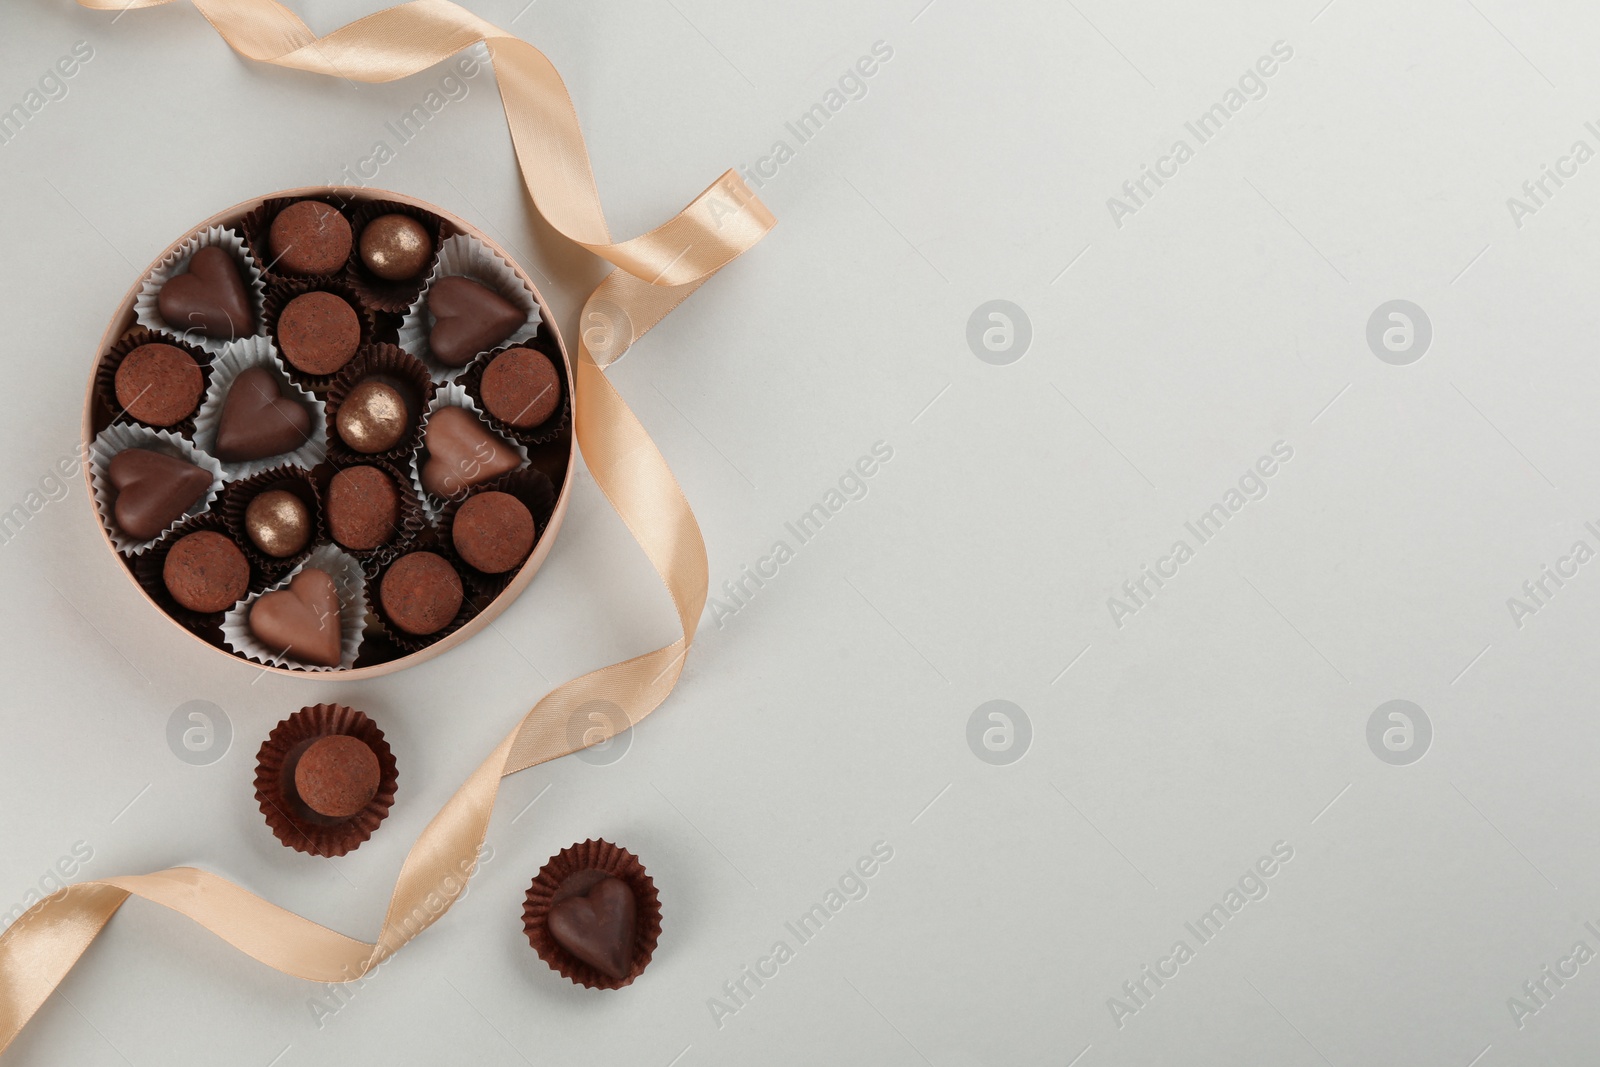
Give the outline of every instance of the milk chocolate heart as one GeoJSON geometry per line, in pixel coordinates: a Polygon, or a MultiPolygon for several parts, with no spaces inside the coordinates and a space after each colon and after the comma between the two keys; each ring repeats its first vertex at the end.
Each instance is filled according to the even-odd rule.
{"type": "Polygon", "coordinates": [[[286,588],[264,594],[251,607],[247,622],[252,634],[273,652],[306,664],[336,667],[341,663],[341,603],[333,578],[318,568],[306,568],[294,577],[286,588]]]}
{"type": "Polygon", "coordinates": [[[467,489],[516,469],[522,461],[514,449],[487,430],[476,417],[464,408],[450,406],[441,408],[430,415],[424,434],[424,445],[429,457],[421,471],[421,480],[425,489],[442,499],[454,499],[464,494],[467,489]]]}
{"type": "Polygon", "coordinates": [[[619,878],[606,878],[591,889],[586,896],[572,896],[557,903],[549,910],[546,922],[551,934],[557,942],[578,958],[615,979],[626,978],[633,963],[636,919],[636,902],[631,888],[619,878]]]}
{"type": "Polygon", "coordinates": [[[187,461],[161,452],[136,447],[127,449],[113,457],[108,466],[107,478],[118,491],[113,508],[113,517],[118,528],[129,537],[142,541],[154,538],[185,513],[206,493],[212,482],[211,473],[187,461]]]}
{"type": "Polygon", "coordinates": [[[178,332],[196,331],[212,338],[228,340],[249,336],[256,330],[252,304],[235,259],[225,249],[213,245],[198,250],[191,258],[187,272],[169,279],[160,291],[156,302],[164,320],[178,332]]]}
{"type": "Polygon", "coordinates": [[[494,347],[512,335],[528,318],[524,312],[492,290],[466,277],[450,276],[437,280],[428,291],[428,309],[434,320],[429,337],[430,348],[437,361],[453,367],[465,366],[475,356],[494,347]]]}
{"type": "Polygon", "coordinates": [[[214,452],[218,458],[231,462],[264,458],[292,451],[300,447],[310,436],[310,414],[299,402],[281,395],[277,379],[264,367],[245,368],[234,380],[225,399],[217,428],[214,452]]]}

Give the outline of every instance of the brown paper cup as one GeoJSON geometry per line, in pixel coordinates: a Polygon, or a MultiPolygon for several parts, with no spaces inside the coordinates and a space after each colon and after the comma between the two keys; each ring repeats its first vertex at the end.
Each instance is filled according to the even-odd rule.
{"type": "Polygon", "coordinates": [[[272,252],[269,237],[272,222],[283,209],[302,200],[318,200],[338,210],[348,221],[351,214],[350,205],[336,196],[277,197],[266,199],[259,208],[244,216],[241,225],[244,238],[254,262],[269,286],[279,282],[298,280],[309,277],[336,278],[341,277],[342,267],[325,275],[310,276],[293,274],[277,268],[272,252]]]}
{"type": "Polygon", "coordinates": [[[227,531],[248,557],[254,570],[266,576],[268,583],[274,582],[305,559],[311,550],[326,538],[319,491],[311,472],[302,467],[286,465],[264,471],[245,479],[231,483],[226,490],[220,509],[227,531]],[[312,522],[311,537],[301,551],[288,557],[273,557],[260,550],[249,537],[245,524],[246,512],[251,501],[260,494],[275,489],[291,492],[307,506],[312,522]]]}
{"type": "MultiPolygon", "coordinates": [[[[227,612],[203,613],[195,612],[179,604],[167,589],[163,576],[163,570],[168,553],[176,542],[189,534],[204,530],[221,533],[233,539],[233,535],[221,515],[213,511],[193,516],[166,532],[153,547],[132,561],[134,576],[144,592],[168,614],[191,632],[220,647],[222,643],[221,623],[227,612]]],[[[272,580],[256,566],[250,552],[240,545],[251,565],[251,572],[246,597],[264,588],[272,580]]]]}
{"type": "Polygon", "coordinates": [[[570,427],[570,398],[565,387],[566,371],[559,352],[553,352],[542,335],[521,343],[504,345],[474,358],[458,381],[472,398],[488,421],[498,432],[531,446],[546,444],[557,439],[570,427]],[[525,348],[537,351],[549,358],[556,368],[560,397],[555,410],[546,421],[532,427],[520,428],[496,416],[485,402],[481,391],[483,375],[494,358],[512,348],[525,348]]]}
{"type": "Polygon", "coordinates": [[[351,217],[355,238],[344,278],[370,308],[383,312],[403,315],[420,293],[434,266],[442,241],[456,234],[455,229],[437,215],[415,206],[387,200],[373,200],[359,203],[352,211],[351,217]],[[427,230],[434,250],[415,278],[395,281],[380,278],[366,267],[360,255],[361,235],[367,223],[385,214],[400,214],[416,220],[427,230]]]}
{"type": "Polygon", "coordinates": [[[637,857],[626,850],[603,840],[592,839],[569,847],[550,859],[533,881],[524,901],[524,929],[530,943],[549,967],[576,984],[599,989],[619,989],[631,984],[648,965],[658,944],[662,926],[659,896],[654,884],[637,857]],[[555,940],[546,923],[551,908],[567,897],[586,894],[593,885],[610,876],[625,882],[634,893],[636,917],[632,967],[624,978],[617,979],[584,962],[555,940]]]}
{"type": "Polygon", "coordinates": [[[349,363],[374,344],[377,332],[377,324],[372,312],[360,299],[354,290],[340,278],[305,278],[286,281],[278,280],[268,287],[264,304],[264,326],[292,380],[319,396],[325,394],[339,372],[320,375],[308,373],[296,366],[285,351],[278,332],[278,323],[284,307],[296,297],[313,292],[328,292],[345,300],[356,312],[360,329],[359,341],[349,363]]]}
{"type": "Polygon", "coordinates": [[[425,415],[433,394],[433,383],[425,366],[413,356],[393,345],[376,344],[361,352],[334,378],[327,391],[325,404],[326,430],[330,459],[338,463],[361,462],[376,460],[398,465],[405,465],[421,440],[425,415]],[[358,384],[369,379],[381,381],[396,388],[405,399],[411,418],[410,432],[392,448],[376,453],[363,453],[347,445],[339,435],[337,425],[338,411],[358,384]]]}
{"type": "Polygon", "coordinates": [[[127,413],[117,399],[115,387],[115,375],[123,360],[131,351],[145,344],[167,344],[187,352],[199,365],[202,377],[202,390],[194,410],[186,418],[171,426],[153,428],[165,430],[193,440],[196,414],[209,393],[212,354],[175,337],[136,326],[125,333],[113,344],[102,359],[95,377],[95,396],[110,417],[108,421],[148,425],[127,413]]]}
{"type": "Polygon", "coordinates": [[[535,526],[534,540],[529,550],[530,555],[544,533],[555,502],[555,490],[549,479],[541,472],[525,468],[473,488],[466,496],[447,505],[441,515],[439,523],[440,540],[449,547],[460,572],[477,594],[491,599],[506,587],[520,568],[520,564],[504,572],[492,574],[478,570],[466,562],[454,545],[453,530],[455,516],[465,502],[480,493],[495,491],[508,493],[523,503],[532,515],[535,526]]]}
{"type": "Polygon", "coordinates": [[[386,817],[394,801],[397,783],[397,764],[380,728],[364,713],[342,705],[320,704],[302,709],[278,724],[259,748],[255,780],[255,796],[270,829],[282,844],[301,852],[324,857],[343,856],[367,840],[386,817]],[[314,812],[301,801],[294,787],[294,769],[299,757],[316,739],[337,734],[355,736],[368,744],[376,753],[381,773],[378,791],[363,811],[347,819],[331,819],[314,812]]]}

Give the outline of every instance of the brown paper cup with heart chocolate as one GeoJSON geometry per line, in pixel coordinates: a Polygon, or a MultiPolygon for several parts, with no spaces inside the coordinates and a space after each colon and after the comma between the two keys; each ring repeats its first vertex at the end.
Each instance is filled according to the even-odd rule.
{"type": "Polygon", "coordinates": [[[662,932],[661,907],[655,884],[635,855],[604,840],[591,839],[563,850],[544,864],[527,893],[523,912],[525,933],[531,945],[550,968],[576,984],[595,989],[619,989],[632,984],[650,963],[662,932]]]}
{"type": "Polygon", "coordinates": [[[380,728],[364,713],[342,705],[320,704],[302,709],[278,724],[259,748],[254,785],[257,802],[273,835],[285,846],[314,856],[335,857],[350,853],[369,838],[386,817],[394,801],[398,779],[396,760],[380,728]]]}

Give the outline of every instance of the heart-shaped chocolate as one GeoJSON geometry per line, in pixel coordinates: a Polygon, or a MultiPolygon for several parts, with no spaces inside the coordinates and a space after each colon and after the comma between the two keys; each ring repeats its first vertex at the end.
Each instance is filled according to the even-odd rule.
{"type": "Polygon", "coordinates": [[[324,666],[338,666],[341,661],[341,602],[332,576],[317,568],[306,568],[294,577],[286,588],[263,594],[251,607],[247,622],[252,634],[272,652],[303,663],[324,666]]]}
{"type": "Polygon", "coordinates": [[[213,245],[198,250],[191,258],[187,272],[169,279],[159,292],[157,302],[162,318],[179,333],[196,331],[212,338],[228,340],[249,336],[255,331],[255,320],[251,301],[235,259],[223,248],[213,245]]]}
{"type": "Polygon", "coordinates": [[[161,452],[136,447],[124,450],[112,458],[107,469],[108,480],[118,490],[112,512],[116,525],[127,536],[143,541],[154,538],[185,513],[206,493],[212,482],[211,473],[187,461],[161,452]]]}
{"type": "Polygon", "coordinates": [[[581,960],[607,975],[618,980],[626,978],[633,962],[636,920],[636,903],[634,895],[628,884],[617,878],[606,878],[591,888],[586,896],[571,896],[550,907],[546,921],[551,934],[559,944],[581,960]]]}
{"type": "Polygon", "coordinates": [[[292,451],[300,447],[310,436],[310,414],[300,403],[281,394],[277,379],[262,366],[246,368],[235,378],[224,401],[217,428],[214,452],[218,458],[231,462],[264,458],[292,451]]]}
{"type": "Polygon", "coordinates": [[[463,495],[467,489],[516,469],[522,461],[516,451],[485,428],[479,420],[463,407],[441,407],[429,417],[424,434],[424,443],[428,458],[421,471],[422,485],[431,493],[443,499],[454,499],[463,495]]]}
{"type": "Polygon", "coordinates": [[[466,277],[448,276],[433,283],[428,292],[428,309],[434,320],[429,337],[429,345],[437,361],[453,367],[465,366],[475,356],[494,347],[512,335],[528,318],[523,311],[492,290],[466,277]]]}

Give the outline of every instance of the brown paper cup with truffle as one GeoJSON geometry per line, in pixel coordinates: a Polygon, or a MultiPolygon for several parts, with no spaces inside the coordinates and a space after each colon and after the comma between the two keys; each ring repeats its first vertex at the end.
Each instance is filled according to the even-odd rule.
{"type": "Polygon", "coordinates": [[[330,463],[317,469],[314,473],[323,504],[323,528],[326,536],[344,551],[359,561],[368,575],[373,575],[395,557],[413,547],[428,528],[427,518],[406,474],[398,467],[388,462],[364,457],[359,459],[340,456],[330,458],[330,463]],[[339,542],[327,517],[330,489],[334,478],[340,471],[369,465],[387,475],[395,485],[399,500],[399,509],[394,535],[385,543],[369,549],[356,549],[339,542]]]}
{"type": "Polygon", "coordinates": [[[362,352],[374,344],[377,332],[377,324],[372,312],[342,278],[303,278],[291,280],[278,280],[268,287],[264,304],[264,329],[272,340],[289,376],[295,383],[319,396],[327,392],[339,371],[322,374],[311,373],[297,366],[284,347],[279,332],[279,321],[285,307],[297,297],[314,292],[330,293],[344,300],[356,313],[359,329],[359,340],[346,367],[362,352]]]}
{"type": "Polygon", "coordinates": [[[346,855],[368,840],[386,817],[394,801],[397,784],[397,762],[380,729],[366,714],[342,705],[320,704],[304,708],[278,724],[259,748],[254,782],[256,799],[269,828],[281,843],[300,852],[325,858],[346,855]],[[378,791],[362,811],[346,819],[334,819],[316,813],[302,802],[295,788],[294,773],[299,758],[316,740],[333,735],[354,736],[369,745],[377,756],[380,772],[378,791]]]}
{"type": "Polygon", "coordinates": [[[545,531],[556,500],[555,488],[547,477],[539,471],[523,468],[472,489],[468,495],[447,505],[439,520],[440,540],[449,547],[461,573],[476,594],[491,600],[506,588],[521,567],[520,563],[501,573],[490,573],[478,570],[464,559],[454,543],[454,527],[455,517],[463,505],[473,497],[486,492],[502,492],[513,496],[527,507],[534,521],[535,535],[529,550],[530,556],[545,531]]]}
{"type": "Polygon", "coordinates": [[[277,197],[264,200],[260,207],[244,216],[240,225],[247,246],[257,268],[268,286],[284,281],[302,280],[309,277],[324,278],[337,278],[342,277],[343,265],[324,275],[298,275],[278,268],[269,238],[272,222],[283,209],[302,200],[317,200],[335,209],[349,221],[351,216],[351,205],[335,196],[314,195],[299,197],[277,197]]]}
{"type": "Polygon", "coordinates": [[[303,560],[315,546],[326,538],[320,493],[311,471],[294,465],[285,465],[264,471],[228,485],[220,510],[228,532],[250,560],[253,570],[267,576],[269,583],[277,580],[303,560]],[[291,493],[305,505],[311,518],[310,537],[299,551],[283,557],[270,556],[250,539],[246,523],[246,513],[251,502],[260,495],[271,490],[281,490],[291,493]]]}
{"type": "Polygon", "coordinates": [[[662,930],[660,901],[655,885],[636,856],[624,849],[603,840],[591,839],[563,850],[544,864],[527,893],[523,912],[525,933],[531,945],[550,968],[576,984],[595,989],[619,989],[630,985],[650,963],[662,930]],[[605,878],[615,877],[628,885],[635,899],[636,916],[632,966],[624,978],[616,979],[578,958],[557,941],[547,926],[548,913],[557,903],[572,896],[582,895],[605,878]]]}
{"type": "Polygon", "coordinates": [[[345,271],[345,280],[369,307],[379,311],[403,315],[419,295],[436,262],[442,242],[456,234],[455,228],[433,213],[418,207],[387,200],[368,200],[355,204],[351,217],[354,238],[351,255],[345,271]],[[390,214],[400,215],[416,220],[427,232],[433,249],[423,266],[413,278],[393,281],[380,277],[367,268],[360,252],[361,235],[368,223],[381,216],[390,214]]]}
{"type": "Polygon", "coordinates": [[[110,422],[123,422],[141,425],[153,425],[137,419],[127,411],[118,399],[115,386],[116,372],[128,354],[144,344],[165,344],[183,350],[199,365],[202,381],[200,396],[189,415],[173,425],[154,428],[168,431],[193,440],[197,412],[202,405],[210,387],[212,354],[172,336],[136,326],[125,333],[107,350],[97,370],[94,387],[96,400],[110,417],[110,422]]]}
{"type": "Polygon", "coordinates": [[[522,343],[505,345],[475,358],[458,381],[473,399],[491,425],[499,432],[530,446],[544,445],[555,440],[570,428],[570,398],[565,387],[567,375],[559,352],[551,352],[542,334],[522,343]],[[521,428],[495,414],[483,397],[482,388],[483,377],[489,365],[496,357],[513,348],[524,348],[536,351],[548,358],[555,367],[559,396],[556,408],[548,418],[534,426],[521,428]]]}
{"type": "Polygon", "coordinates": [[[480,608],[472,596],[473,588],[464,575],[464,566],[447,544],[432,536],[424,536],[406,552],[396,556],[374,570],[371,584],[370,605],[388,639],[409,653],[419,651],[447,637],[458,630],[479,613],[480,608]],[[409,633],[397,625],[383,605],[382,584],[396,562],[415,551],[431,552],[445,559],[453,568],[462,584],[462,600],[456,615],[446,626],[431,634],[417,635],[409,633]]]}
{"type": "Polygon", "coordinates": [[[333,380],[327,391],[325,404],[327,437],[330,458],[337,462],[378,460],[403,466],[421,441],[426,412],[433,396],[434,386],[426,367],[415,357],[395,345],[375,344],[360,352],[333,380]],[[393,447],[372,453],[365,453],[349,445],[338,432],[337,416],[353,390],[366,380],[376,380],[394,387],[405,400],[410,420],[409,432],[393,447]]]}
{"type": "MultiPolygon", "coordinates": [[[[193,516],[167,531],[153,547],[132,561],[132,569],[137,582],[148,596],[169,615],[190,631],[210,643],[220,647],[223,643],[222,622],[229,609],[213,613],[196,612],[181,605],[168,590],[163,575],[166,558],[173,546],[186,535],[201,531],[213,531],[234,538],[222,516],[213,511],[193,516]]],[[[250,563],[250,578],[244,600],[265,588],[271,578],[258,569],[249,552],[245,551],[245,557],[250,563]]]]}

